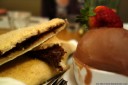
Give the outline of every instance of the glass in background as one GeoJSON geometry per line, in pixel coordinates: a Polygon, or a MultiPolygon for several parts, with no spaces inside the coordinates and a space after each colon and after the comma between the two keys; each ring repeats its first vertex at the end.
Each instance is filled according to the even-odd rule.
{"type": "Polygon", "coordinates": [[[16,29],[28,26],[30,21],[31,13],[27,12],[19,11],[10,11],[7,13],[8,19],[8,21],[11,29],[16,29]]]}
{"type": "Polygon", "coordinates": [[[67,9],[65,8],[69,5],[69,1],[71,0],[56,0],[56,5],[57,3],[56,9],[56,13],[57,11],[56,16],[62,18],[66,18],[67,16],[67,9]]]}
{"type": "Polygon", "coordinates": [[[75,17],[76,17],[74,13],[72,13],[73,10],[76,11],[75,8],[76,7],[75,4],[73,6],[71,10],[70,10],[72,3],[71,5],[72,1],[74,2],[74,0],[60,0],[56,0],[56,4],[57,4],[56,8],[57,12],[56,10],[56,16],[60,18],[67,19],[69,23],[69,26],[68,24],[67,30],[71,32],[76,31],[76,29],[78,26],[77,22],[76,24],[75,21],[75,17]],[[75,7],[74,8],[74,6],[75,6],[75,7]]]}
{"type": "MultiPolygon", "coordinates": [[[[76,21],[76,17],[80,12],[80,4],[78,0],[58,0],[61,1],[65,1],[66,3],[66,4],[62,6],[61,4],[61,7],[65,7],[64,8],[63,12],[60,13],[60,11],[56,14],[62,14],[65,16],[59,16],[60,18],[66,18],[68,20],[69,24],[67,28],[67,31],[72,32],[76,32],[77,31],[79,27],[77,26],[79,25],[76,21]]],[[[60,6],[56,6],[59,8],[60,8],[60,6]]],[[[58,17],[58,16],[57,16],[57,17],[58,17]]]]}
{"type": "Polygon", "coordinates": [[[0,16],[2,16],[6,15],[7,11],[6,9],[2,8],[0,8],[0,16]]]}
{"type": "Polygon", "coordinates": [[[5,16],[7,12],[7,10],[3,8],[0,8],[0,21],[4,20],[3,19],[3,16],[5,16]]]}

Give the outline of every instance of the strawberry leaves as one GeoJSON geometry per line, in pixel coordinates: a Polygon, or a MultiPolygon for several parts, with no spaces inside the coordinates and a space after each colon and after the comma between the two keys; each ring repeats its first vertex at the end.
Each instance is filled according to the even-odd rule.
{"type": "Polygon", "coordinates": [[[94,2],[91,0],[86,0],[86,1],[83,8],[80,10],[80,14],[81,15],[77,16],[77,21],[80,22],[81,26],[83,26],[83,30],[87,31],[85,30],[89,29],[87,30],[92,29],[103,27],[108,27],[108,28],[112,27],[119,28],[123,28],[123,23],[118,15],[114,12],[113,11],[112,9],[106,6],[102,6],[102,5],[94,7],[96,6],[94,4],[95,0],[94,2]]]}
{"type": "Polygon", "coordinates": [[[84,3],[84,7],[80,10],[80,15],[76,17],[76,21],[80,22],[80,23],[86,30],[89,26],[88,22],[89,18],[89,17],[97,15],[96,14],[93,10],[95,9],[90,5],[92,4],[90,0],[86,0],[86,3],[84,3]]]}

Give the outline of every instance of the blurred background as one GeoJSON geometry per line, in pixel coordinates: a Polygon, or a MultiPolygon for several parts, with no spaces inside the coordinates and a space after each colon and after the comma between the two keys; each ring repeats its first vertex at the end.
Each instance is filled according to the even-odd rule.
{"type": "Polygon", "coordinates": [[[79,23],[75,22],[76,18],[76,16],[80,14],[80,10],[83,6],[85,2],[86,5],[86,1],[90,1],[95,2],[92,4],[97,5],[103,4],[105,5],[109,3],[113,5],[117,4],[116,6],[116,10],[118,14],[121,18],[124,24],[125,28],[128,28],[128,4],[127,6],[128,0],[0,0],[0,34],[4,33],[13,29],[21,28],[27,26],[35,24],[37,24],[41,23],[46,22],[51,19],[54,18],[58,17],[61,18],[68,19],[69,23],[70,23],[66,29],[58,34],[59,38],[61,38],[67,40],[74,39],[78,40],[80,39],[82,34],[84,34],[84,32],[85,31],[81,30],[79,23]],[[116,4],[111,3],[109,2],[113,2],[116,4]],[[102,3],[99,3],[100,2],[102,3]]]}
{"type": "MultiPolygon", "coordinates": [[[[0,8],[5,9],[8,11],[12,10],[21,11],[25,11],[32,12],[30,13],[34,16],[46,17],[50,19],[56,17],[60,17],[65,18],[69,17],[70,19],[74,19],[71,17],[73,17],[78,14],[79,14],[79,8],[81,8],[83,1],[84,0],[62,0],[63,3],[60,3],[59,0],[0,0],[0,8]]],[[[123,21],[124,22],[128,22],[128,4],[127,6],[128,0],[120,0],[120,2],[118,8],[118,13],[123,21]]]]}

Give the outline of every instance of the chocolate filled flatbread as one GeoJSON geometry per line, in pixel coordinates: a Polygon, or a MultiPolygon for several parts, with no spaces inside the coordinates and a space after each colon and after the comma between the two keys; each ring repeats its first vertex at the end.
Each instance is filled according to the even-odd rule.
{"type": "Polygon", "coordinates": [[[19,56],[29,51],[30,50],[31,50],[37,46],[44,42],[48,39],[52,37],[57,33],[66,27],[67,24],[65,20],[60,19],[56,18],[57,19],[53,19],[46,23],[41,24],[34,26],[23,28],[9,32],[5,34],[1,35],[0,36],[0,65],[1,65],[9,61],[14,59],[19,56]]]}
{"type": "Polygon", "coordinates": [[[14,60],[9,62],[5,64],[0,67],[1,71],[0,69],[0,77],[9,77],[20,81],[26,84],[27,85],[38,85],[44,82],[52,77],[57,74],[57,71],[53,68],[47,64],[47,63],[35,58],[31,58],[29,55],[29,57],[24,55],[23,57],[23,55],[19,57],[14,60]]]}
{"type": "Polygon", "coordinates": [[[66,63],[68,57],[75,49],[72,48],[72,44],[68,42],[60,40],[55,37],[52,37],[37,47],[23,55],[1,66],[0,67],[0,77],[10,77],[16,79],[25,83],[27,84],[25,85],[39,85],[44,82],[61,72],[67,69],[68,67],[68,65],[66,63]],[[56,52],[57,52],[58,55],[57,55],[53,53],[56,52]],[[55,63],[54,60],[59,63],[53,64],[55,63]],[[58,59],[58,57],[59,54],[60,55],[58,59]],[[46,58],[47,56],[47,60],[46,58]]]}
{"type": "Polygon", "coordinates": [[[57,70],[62,71],[66,69],[67,69],[66,61],[67,61],[69,55],[74,51],[76,50],[74,49],[72,44],[66,41],[61,40],[59,39],[55,36],[51,38],[45,42],[35,48],[31,51],[27,53],[28,55],[32,57],[37,58],[46,62],[50,65],[57,69],[57,70]]]}

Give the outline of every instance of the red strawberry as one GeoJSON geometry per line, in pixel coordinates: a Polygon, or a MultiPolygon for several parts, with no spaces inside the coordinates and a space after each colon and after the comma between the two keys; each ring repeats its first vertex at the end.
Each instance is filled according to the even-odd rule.
{"type": "Polygon", "coordinates": [[[89,7],[89,5],[87,5],[84,7],[85,8],[81,10],[81,15],[77,17],[77,21],[81,22],[81,24],[85,24],[83,25],[87,27],[85,28],[92,28],[107,27],[112,27],[119,28],[123,28],[123,23],[120,18],[116,13],[117,12],[115,12],[111,9],[105,6],[98,6],[94,9],[89,7]]]}
{"type": "Polygon", "coordinates": [[[92,27],[90,28],[95,27],[113,27],[122,28],[123,27],[123,23],[118,15],[111,9],[105,6],[97,6],[94,10],[94,12],[97,14],[94,16],[89,17],[89,27],[92,27]]]}

